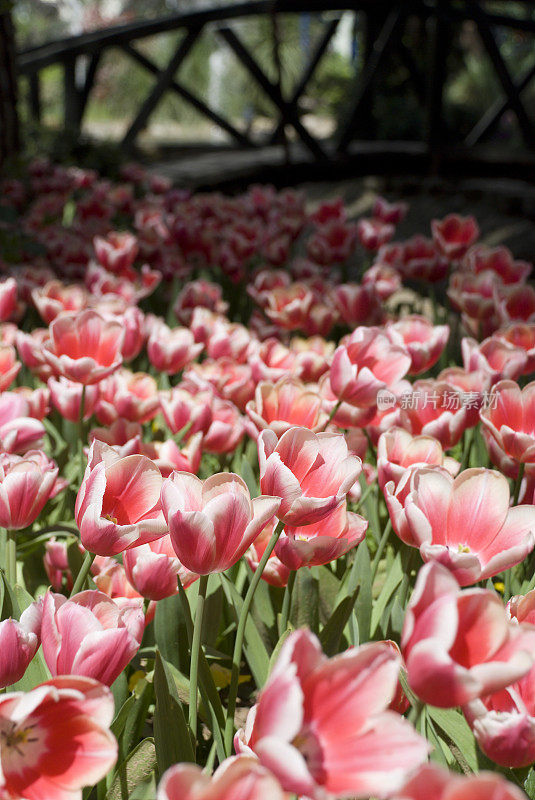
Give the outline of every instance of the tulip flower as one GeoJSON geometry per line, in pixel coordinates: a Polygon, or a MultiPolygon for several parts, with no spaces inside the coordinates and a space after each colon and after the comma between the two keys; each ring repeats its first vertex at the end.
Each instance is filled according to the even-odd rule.
{"type": "Polygon", "coordinates": [[[73,422],[78,422],[80,418],[80,411],[82,399],[82,393],[84,393],[83,419],[86,420],[90,419],[94,412],[99,396],[99,387],[94,385],[85,387],[85,392],[82,384],[69,380],[62,376],[57,379],[53,378],[49,378],[47,385],[50,392],[50,396],[53,406],[58,410],[62,417],[73,422]]]}
{"type": "Polygon", "coordinates": [[[327,416],[322,410],[322,398],[318,391],[311,387],[307,387],[296,378],[286,377],[274,384],[266,382],[262,382],[257,385],[255,393],[255,400],[250,401],[246,407],[246,412],[259,431],[268,428],[272,430],[279,436],[290,428],[296,426],[306,427],[315,432],[322,431],[327,421],[327,416]]]}
{"type": "MultiPolygon", "coordinates": [[[[265,526],[245,554],[245,558],[250,568],[254,573],[258,569],[261,559],[274,533],[278,520],[275,518],[265,526]]],[[[283,587],[287,585],[291,570],[284,564],[280,560],[274,552],[269,557],[262,573],[262,579],[267,583],[274,586],[283,587]]]]}
{"type": "Polygon", "coordinates": [[[379,391],[395,385],[404,377],[411,365],[411,358],[404,348],[392,344],[385,334],[378,328],[358,327],[335,352],[330,371],[330,384],[333,392],[339,400],[360,407],[374,406],[379,391]]]}
{"type": "Polygon", "coordinates": [[[4,322],[12,318],[17,308],[17,282],[13,277],[0,281],[0,321],[4,322]]]}
{"type": "Polygon", "coordinates": [[[31,605],[22,614],[19,621],[9,618],[0,622],[0,690],[17,682],[23,677],[39,646],[40,640],[40,626],[41,618],[40,609],[31,605]]]}
{"type": "Polygon", "coordinates": [[[147,343],[147,354],[152,365],[159,371],[168,374],[176,374],[196,358],[203,349],[203,345],[195,343],[193,335],[187,328],[176,328],[172,329],[161,322],[152,330],[147,343]]]}
{"type": "Polygon", "coordinates": [[[48,325],[62,312],[79,312],[86,308],[88,304],[88,296],[87,291],[83,287],[76,284],[66,285],[58,280],[52,280],[43,287],[37,288],[32,291],[32,300],[44,322],[48,325]]]}
{"type": "Polygon", "coordinates": [[[413,384],[411,393],[406,394],[401,405],[400,425],[416,435],[420,434],[433,436],[438,439],[444,449],[449,449],[459,442],[465,430],[477,423],[477,402],[475,408],[471,408],[461,390],[443,380],[427,379],[422,379],[413,384]]]}
{"type": "Polygon", "coordinates": [[[359,242],[366,250],[374,252],[384,245],[391,241],[395,233],[395,226],[392,224],[381,219],[380,218],[361,218],[358,223],[357,230],[359,242]]]}
{"type": "MultiPolygon", "coordinates": [[[[486,469],[467,469],[454,478],[446,470],[434,468],[420,468],[411,472],[409,495],[405,497],[403,511],[397,506],[395,498],[387,486],[387,504],[394,517],[404,513],[414,544],[418,547],[424,561],[438,561],[449,569],[461,585],[466,586],[496,575],[523,561],[535,547],[535,506],[524,505],[509,509],[510,495],[508,482],[501,473],[486,469]]],[[[397,519],[395,527],[401,523],[397,519]]]]}
{"type": "Polygon", "coordinates": [[[471,338],[462,338],[461,347],[464,367],[468,372],[479,371],[488,373],[493,384],[500,380],[505,379],[517,380],[524,373],[527,360],[527,355],[524,349],[500,339],[496,336],[492,336],[479,343],[471,338]]]}
{"type": "Polygon", "coordinates": [[[342,556],[364,539],[368,525],[367,520],[357,514],[347,511],[345,501],[338,507],[318,523],[296,527],[286,526],[275,547],[275,553],[282,563],[291,569],[295,570],[305,566],[311,567],[326,564],[342,556]]]}
{"type": "Polygon", "coordinates": [[[535,371],[535,323],[515,322],[517,323],[511,323],[495,332],[495,337],[503,341],[508,342],[516,347],[522,348],[526,354],[526,362],[522,374],[529,374],[535,371]]]}
{"type": "Polygon", "coordinates": [[[223,315],[228,310],[228,304],[222,300],[222,289],[218,284],[204,280],[198,280],[187,283],[179,293],[173,307],[173,311],[179,322],[185,325],[189,325],[191,321],[194,310],[198,307],[203,307],[223,315]]]}
{"type": "Polygon", "coordinates": [[[458,800],[525,800],[525,794],[512,783],[506,780],[502,775],[484,771],[477,774],[463,775],[449,772],[436,764],[430,763],[422,766],[416,772],[390,800],[458,800]]]}
{"type": "Polygon", "coordinates": [[[461,258],[467,251],[470,246],[478,239],[480,231],[477,222],[473,216],[463,217],[457,214],[450,214],[441,220],[432,220],[431,224],[433,239],[439,249],[450,261],[461,258]]]}
{"type": "Polygon", "coordinates": [[[214,359],[227,358],[231,358],[236,361],[242,363],[246,360],[248,351],[251,341],[251,335],[245,326],[237,323],[230,323],[223,318],[216,321],[207,341],[206,350],[209,357],[214,359]]]}
{"type": "Polygon", "coordinates": [[[385,198],[378,196],[375,201],[373,207],[373,217],[394,225],[398,225],[405,217],[408,211],[408,204],[404,202],[398,202],[390,203],[385,198]]]}
{"type": "Polygon", "coordinates": [[[15,342],[19,356],[23,363],[35,374],[45,382],[52,373],[52,368],[46,361],[43,350],[43,344],[49,339],[49,331],[45,328],[36,328],[29,333],[17,330],[15,342]]]}
{"type": "Polygon", "coordinates": [[[16,358],[16,352],[14,346],[4,345],[0,345],[0,392],[2,392],[9,388],[21,368],[21,363],[16,358]]]}
{"type": "Polygon", "coordinates": [[[392,481],[396,487],[405,474],[408,467],[417,466],[442,466],[449,471],[452,475],[456,475],[460,466],[458,462],[451,458],[445,456],[439,440],[431,436],[420,435],[414,436],[402,428],[393,427],[380,435],[377,446],[377,467],[379,486],[384,493],[386,483],[392,481]]]}
{"type": "Polygon", "coordinates": [[[5,453],[0,453],[0,526],[9,530],[17,530],[25,528],[32,524],[38,517],[48,499],[53,496],[58,475],[58,469],[55,463],[38,451],[30,451],[24,457],[5,453]]]}
{"type": "Polygon", "coordinates": [[[500,448],[505,454],[519,463],[530,464],[535,463],[535,415],[534,411],[535,393],[535,381],[528,384],[522,389],[514,381],[500,381],[493,389],[486,407],[480,411],[481,422],[500,448]]]}
{"type": "Polygon", "coordinates": [[[203,439],[203,449],[207,452],[220,454],[233,452],[241,441],[245,433],[245,425],[241,414],[233,403],[214,397],[212,401],[212,421],[203,439]]]}
{"type": "Polygon", "coordinates": [[[211,778],[197,765],[187,764],[178,764],[170,768],[163,776],[158,788],[157,800],[217,800],[265,800],[283,800],[286,796],[273,774],[259,764],[257,760],[244,756],[237,756],[225,760],[219,767],[211,778]]]}
{"type": "Polygon", "coordinates": [[[2,733],[2,774],[0,786],[3,796],[12,800],[82,800],[82,787],[93,787],[106,776],[117,760],[117,743],[109,728],[115,713],[113,696],[109,690],[96,681],[81,677],[61,676],[39,685],[28,693],[0,694],[0,729],[2,733]]]}
{"type": "MultiPolygon", "coordinates": [[[[491,760],[502,766],[513,768],[528,766],[535,762],[535,699],[533,689],[535,677],[534,667],[524,677],[499,692],[471,702],[463,707],[464,714],[471,727],[480,748],[491,760]]],[[[520,623],[528,623],[532,625],[535,621],[535,590],[526,595],[512,597],[506,607],[511,619],[520,623]]]]}
{"type": "Polygon", "coordinates": [[[494,591],[483,589],[468,589],[461,591],[457,582],[448,569],[436,562],[430,562],[420,569],[412,597],[407,608],[401,643],[401,649],[405,660],[409,685],[415,694],[424,702],[446,708],[461,705],[501,690],[527,674],[535,661],[535,628],[530,625],[510,623],[501,600],[494,591]]]}
{"type": "Polygon", "coordinates": [[[411,365],[408,371],[410,375],[417,375],[427,371],[438,361],[447,343],[450,331],[448,325],[434,325],[424,317],[417,315],[411,315],[386,325],[385,332],[394,344],[406,350],[411,358],[411,365]]]}
{"type": "Polygon", "coordinates": [[[162,393],[160,397],[161,409],[166,423],[173,434],[177,434],[188,424],[188,436],[198,432],[206,433],[210,427],[213,415],[212,410],[213,394],[209,391],[200,391],[194,394],[179,385],[168,392],[162,393]]]}
{"type": "Polygon", "coordinates": [[[97,418],[101,424],[110,425],[119,418],[133,422],[145,423],[154,418],[160,409],[160,400],[156,381],[152,376],[142,372],[134,373],[125,369],[121,369],[99,384],[99,394],[96,412],[97,418]]]}
{"type": "Polygon", "coordinates": [[[75,516],[83,546],[92,553],[104,556],[115,555],[131,547],[146,543],[159,538],[167,532],[159,500],[162,478],[159,469],[144,455],[131,455],[122,457],[109,446],[94,439],[89,451],[87,468],[76,499],[75,516]]]}
{"type": "Polygon", "coordinates": [[[259,435],[258,444],[261,489],[264,493],[278,496],[282,500],[277,515],[284,523],[295,527],[319,522],[342,503],[361,472],[362,464],[360,458],[349,455],[344,435],[327,433],[316,434],[302,427],[294,427],[283,434],[279,440],[273,431],[265,430],[259,435]]]}
{"type": "Polygon", "coordinates": [[[106,320],[94,310],[85,310],[78,314],[64,312],[50,324],[50,340],[43,345],[43,355],[56,374],[86,385],[97,383],[120,367],[121,363],[121,349],[125,332],[118,322],[106,320]]]}
{"type": "Polygon", "coordinates": [[[119,274],[126,272],[132,267],[137,256],[139,248],[137,238],[133,235],[127,232],[121,232],[111,231],[105,238],[98,236],[94,237],[93,244],[96,256],[100,264],[107,270],[114,273],[119,274]]]}
{"type": "Polygon", "coordinates": [[[143,611],[139,604],[122,609],[105,594],[97,590],[89,590],[77,594],[69,599],[49,591],[44,597],[42,610],[41,637],[43,657],[52,675],[78,675],[92,678],[110,686],[135,655],[140,647],[145,625],[143,611]]]}
{"type": "Polygon", "coordinates": [[[197,473],[201,462],[203,447],[203,438],[200,432],[190,437],[185,446],[179,447],[172,438],[162,442],[156,441],[144,443],[140,442],[138,452],[150,458],[160,471],[164,478],[168,477],[173,471],[181,471],[197,473]]]}
{"type": "Polygon", "coordinates": [[[497,311],[502,325],[508,324],[514,321],[522,321],[528,323],[535,322],[535,291],[530,283],[526,285],[518,286],[497,287],[499,288],[494,292],[497,299],[497,311]]]}
{"type": "Polygon", "coordinates": [[[396,791],[411,771],[425,761],[430,746],[403,717],[387,709],[396,692],[401,658],[388,643],[378,642],[361,646],[329,659],[322,653],[318,639],[305,629],[291,633],[284,643],[268,680],[247,719],[246,726],[235,735],[235,746],[238,753],[253,755],[276,776],[285,791],[312,798],[327,797],[367,798],[371,795],[384,798],[396,791]]]}
{"type": "Polygon", "coordinates": [[[495,273],[504,284],[515,284],[524,283],[530,275],[532,270],[532,265],[527,262],[514,260],[512,253],[507,247],[503,246],[493,248],[479,244],[470,248],[463,260],[462,269],[475,274],[490,270],[495,273]]]}
{"type": "Polygon", "coordinates": [[[54,591],[60,592],[63,588],[64,578],[66,582],[66,587],[69,592],[73,586],[73,580],[72,575],[68,561],[67,544],[65,539],[58,540],[53,536],[45,542],[45,554],[43,560],[45,570],[50,584],[54,591]]]}
{"type": "Polygon", "coordinates": [[[183,567],[176,555],[169,535],[166,535],[151,543],[132,548],[124,552],[123,562],[127,579],[134,588],[142,597],[157,601],[176,594],[178,590],[177,583],[177,578],[185,589],[195,582],[199,576],[183,567]]]}
{"type": "Polygon", "coordinates": [[[214,475],[203,481],[188,473],[176,472],[164,481],[161,492],[162,508],[169,527],[172,545],[180,561],[186,569],[203,576],[213,572],[223,572],[239,560],[254,541],[268,521],[277,512],[280,502],[278,497],[262,496],[252,500],[246,485],[242,478],[232,473],[222,473],[214,475]]]}

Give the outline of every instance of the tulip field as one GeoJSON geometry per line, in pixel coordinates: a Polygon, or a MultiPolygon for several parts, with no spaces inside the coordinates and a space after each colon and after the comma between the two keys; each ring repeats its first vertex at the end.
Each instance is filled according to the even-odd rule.
{"type": "Polygon", "coordinates": [[[535,401],[535,294],[530,266],[504,247],[484,244],[476,218],[450,213],[406,240],[395,233],[409,205],[378,197],[366,217],[351,219],[341,199],[309,206],[301,192],[254,185],[240,195],[192,194],[129,163],[115,182],[90,171],[33,160],[22,177],[0,182],[0,800],[518,800],[535,797],[535,401]]]}

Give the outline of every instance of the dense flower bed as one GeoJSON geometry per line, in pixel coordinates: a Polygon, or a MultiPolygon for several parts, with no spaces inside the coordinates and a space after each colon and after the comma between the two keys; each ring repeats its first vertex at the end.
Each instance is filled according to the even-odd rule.
{"type": "Polygon", "coordinates": [[[451,214],[405,242],[394,238],[408,205],[377,199],[370,217],[349,221],[342,201],[326,202],[310,212],[301,193],[256,186],[237,197],[189,194],[131,164],[117,184],[86,171],[35,161],[23,180],[3,181],[0,204],[0,688],[0,798],[7,800],[143,800],[277,800],[284,798],[393,798],[397,800],[514,800],[535,794],[535,395],[535,291],[528,281],[532,265],[515,260],[507,248],[480,244],[477,220],[451,214]]]}

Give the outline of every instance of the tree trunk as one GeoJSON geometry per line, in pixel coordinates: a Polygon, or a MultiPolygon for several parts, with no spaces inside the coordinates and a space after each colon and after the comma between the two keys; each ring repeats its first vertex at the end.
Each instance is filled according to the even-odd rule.
{"type": "Polygon", "coordinates": [[[10,4],[5,0],[0,0],[0,166],[4,163],[6,159],[17,153],[20,145],[19,121],[17,111],[17,79],[15,61],[15,43],[10,4]]]}

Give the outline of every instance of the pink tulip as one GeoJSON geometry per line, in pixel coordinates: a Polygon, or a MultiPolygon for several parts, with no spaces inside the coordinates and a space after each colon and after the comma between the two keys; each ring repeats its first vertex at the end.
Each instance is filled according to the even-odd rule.
{"type": "Polygon", "coordinates": [[[535,323],[530,323],[516,322],[508,325],[496,331],[495,336],[501,340],[509,343],[524,350],[526,354],[526,362],[522,374],[529,374],[535,371],[535,323]]]}
{"type": "Polygon", "coordinates": [[[241,414],[233,403],[214,397],[212,401],[212,420],[203,440],[203,449],[207,452],[220,454],[233,452],[242,440],[245,434],[245,425],[241,414]]]}
{"type": "Polygon", "coordinates": [[[373,207],[373,217],[394,225],[398,225],[405,217],[408,211],[408,204],[404,202],[398,202],[390,203],[385,198],[378,196],[375,201],[373,207]]]}
{"type": "Polygon", "coordinates": [[[110,771],[117,759],[117,742],[109,730],[114,714],[114,701],[111,692],[96,681],[81,677],[62,676],[39,685],[30,692],[0,695],[0,727],[4,733],[2,737],[2,795],[10,800],[82,800],[82,787],[94,787],[110,771]]]}
{"type": "Polygon", "coordinates": [[[161,472],[149,459],[142,455],[120,456],[109,446],[94,439],[89,451],[87,468],[76,499],[75,516],[84,547],[91,552],[106,556],[115,555],[131,547],[147,543],[159,538],[167,532],[159,499],[162,480],[161,472]]]}
{"type": "Polygon", "coordinates": [[[167,374],[176,374],[196,358],[203,349],[203,345],[195,343],[193,335],[187,328],[170,328],[162,322],[152,330],[147,343],[147,354],[152,365],[158,370],[167,374]]]}
{"type": "Polygon", "coordinates": [[[206,433],[210,427],[213,415],[212,410],[213,394],[207,390],[194,394],[178,385],[169,392],[161,394],[160,399],[162,413],[167,424],[173,434],[177,434],[188,424],[188,436],[197,432],[206,433]]]}
{"type": "Polygon", "coordinates": [[[346,504],[342,502],[340,506],[319,522],[301,527],[294,527],[286,526],[275,548],[275,552],[281,562],[289,568],[295,570],[305,566],[311,567],[326,564],[344,555],[364,539],[368,525],[367,520],[355,513],[347,512],[346,504]]]}
{"type": "Polygon", "coordinates": [[[461,775],[449,772],[436,764],[430,763],[422,766],[392,798],[394,800],[438,800],[525,800],[525,794],[513,784],[507,781],[502,775],[484,771],[477,774],[461,775]]]}
{"type": "Polygon", "coordinates": [[[19,330],[16,335],[16,346],[20,357],[23,363],[44,382],[52,373],[52,369],[46,361],[43,350],[43,343],[49,339],[49,331],[45,328],[36,328],[30,333],[25,333],[19,330]]]}
{"type": "Polygon", "coordinates": [[[328,370],[335,348],[334,342],[328,342],[321,336],[313,336],[305,339],[298,337],[293,337],[291,341],[291,350],[297,354],[295,363],[297,371],[296,376],[298,375],[303,382],[317,382],[321,376],[325,374],[328,370]]]}
{"type": "Polygon", "coordinates": [[[130,306],[122,313],[117,315],[117,319],[124,328],[125,334],[121,351],[123,362],[130,362],[140,353],[146,341],[145,322],[145,317],[142,311],[136,306],[130,306]]]}
{"type": "Polygon", "coordinates": [[[338,399],[359,407],[375,406],[378,392],[399,382],[410,368],[411,358],[405,349],[392,344],[384,333],[378,328],[358,327],[334,353],[330,374],[331,389],[338,399]]]}
{"type": "Polygon", "coordinates": [[[252,754],[276,776],[285,791],[312,798],[331,797],[367,798],[371,795],[382,798],[390,796],[414,769],[426,759],[429,746],[400,715],[386,709],[396,692],[400,663],[399,655],[387,643],[378,642],[361,646],[329,659],[322,653],[318,639],[305,629],[291,633],[284,643],[266,685],[248,716],[245,728],[236,733],[235,746],[238,753],[252,754]]]}
{"type": "MultiPolygon", "coordinates": [[[[80,383],[71,381],[61,375],[58,379],[50,378],[47,383],[50,392],[50,396],[53,406],[58,410],[62,417],[73,422],[78,422],[80,415],[80,409],[82,397],[83,387],[80,383]]],[[[94,412],[99,395],[99,387],[94,385],[85,387],[84,406],[84,420],[90,419],[94,412]]]]}
{"type": "Polygon", "coordinates": [[[524,349],[500,339],[496,336],[492,336],[479,343],[471,338],[463,338],[461,342],[462,355],[464,367],[468,372],[479,371],[487,372],[493,384],[502,379],[516,380],[524,373],[527,360],[527,355],[524,349]]]}
{"type": "Polygon", "coordinates": [[[290,373],[300,378],[300,370],[297,358],[296,353],[285,346],[277,339],[271,337],[260,343],[251,353],[249,357],[249,362],[251,366],[253,379],[257,383],[261,381],[269,381],[274,383],[285,376],[290,373]]]}
{"type": "Polygon", "coordinates": [[[2,392],[9,388],[21,368],[21,363],[16,358],[16,352],[14,346],[0,345],[0,392],[2,392]]]}
{"type": "Polygon", "coordinates": [[[134,263],[139,249],[137,240],[135,236],[127,232],[119,232],[111,231],[105,238],[97,236],[93,241],[96,256],[100,264],[107,270],[114,273],[119,274],[129,270],[134,263]]]}
{"type": "MultiPolygon", "coordinates": [[[[245,554],[245,558],[252,571],[256,571],[274,532],[275,527],[278,520],[275,518],[265,526],[245,554]]],[[[273,552],[268,559],[262,574],[262,579],[267,583],[274,586],[283,587],[287,585],[291,570],[284,564],[280,560],[277,555],[273,552]]]]}
{"type": "Polygon", "coordinates": [[[177,296],[173,309],[174,313],[181,324],[185,325],[189,325],[191,321],[194,309],[200,306],[221,314],[227,313],[228,305],[222,298],[222,291],[220,285],[204,280],[198,280],[187,283],[177,296]]]}
{"type": "Polygon", "coordinates": [[[450,214],[441,220],[433,220],[431,224],[433,239],[439,249],[450,261],[461,258],[467,251],[470,246],[478,239],[480,231],[477,222],[473,216],[463,217],[457,214],[450,214]]]}
{"type": "Polygon", "coordinates": [[[415,466],[443,466],[453,475],[457,474],[460,464],[453,459],[445,456],[440,442],[432,436],[413,436],[402,428],[393,427],[380,435],[377,447],[377,467],[379,486],[383,492],[386,484],[391,481],[397,486],[405,474],[408,467],[415,466]]]}
{"type": "Polygon", "coordinates": [[[31,606],[22,613],[19,621],[9,618],[0,622],[0,689],[10,686],[22,678],[39,647],[40,641],[40,625],[41,619],[40,610],[31,606]]]}
{"type": "Polygon", "coordinates": [[[384,245],[391,241],[395,233],[395,225],[377,218],[361,218],[358,223],[357,231],[360,244],[367,250],[374,252],[384,245]]]}
{"type": "Polygon", "coordinates": [[[395,345],[405,349],[411,357],[410,375],[418,375],[430,369],[439,359],[447,343],[449,336],[449,325],[434,325],[422,316],[410,315],[396,322],[388,323],[385,329],[387,335],[395,345]]]}
{"type": "Polygon", "coordinates": [[[0,321],[4,322],[12,318],[17,309],[17,282],[12,276],[0,282],[0,321]]]}
{"type": "Polygon", "coordinates": [[[477,274],[484,271],[494,271],[504,284],[512,284],[525,283],[532,270],[532,265],[527,262],[514,260],[512,253],[507,247],[503,246],[492,248],[481,244],[472,246],[464,258],[462,268],[472,273],[477,274]]]}
{"type": "Polygon", "coordinates": [[[121,349],[125,332],[118,322],[106,320],[93,310],[86,310],[77,314],[64,312],[50,324],[50,340],[44,344],[43,355],[56,374],[86,385],[97,383],[115,371],[121,365],[121,349]]]}
{"type": "Polygon", "coordinates": [[[268,521],[277,511],[281,501],[277,497],[263,496],[251,500],[249,492],[243,479],[232,473],[222,473],[214,475],[203,481],[188,473],[176,472],[164,481],[161,493],[162,506],[168,525],[173,547],[181,563],[190,571],[201,575],[216,572],[223,572],[238,561],[254,541],[268,521]]]}
{"type": "Polygon", "coordinates": [[[200,432],[190,437],[185,446],[179,447],[172,438],[162,442],[155,441],[146,443],[141,443],[139,452],[151,459],[158,468],[165,479],[174,471],[182,471],[189,472],[194,474],[198,472],[201,461],[203,449],[203,438],[200,432]]]}
{"type": "Polygon", "coordinates": [[[129,422],[122,419],[118,419],[108,427],[97,427],[90,430],[88,437],[90,444],[96,439],[113,447],[122,456],[142,453],[142,437],[143,431],[141,425],[135,422],[129,422]]]}
{"type": "Polygon", "coordinates": [[[502,473],[485,469],[467,469],[454,478],[444,470],[422,468],[413,470],[410,481],[411,490],[404,502],[404,513],[414,541],[424,561],[438,561],[450,570],[460,584],[466,586],[491,577],[523,561],[535,547],[535,506],[525,505],[509,509],[510,496],[509,485],[502,473]]]}
{"type": "Polygon", "coordinates": [[[518,462],[528,464],[535,464],[535,381],[528,384],[521,390],[516,382],[504,380],[495,385],[490,396],[487,406],[480,411],[481,422],[503,452],[508,456],[518,462]]]}
{"type": "MultiPolygon", "coordinates": [[[[120,610],[143,609],[143,598],[129,582],[123,565],[113,558],[103,557],[97,557],[93,563],[92,572],[97,589],[112,599],[120,610]]],[[[145,615],[145,628],[154,618],[157,604],[152,600],[148,605],[145,615]]]]}
{"type": "Polygon", "coordinates": [[[219,767],[211,778],[197,765],[187,764],[178,764],[170,768],[163,776],[158,788],[157,800],[283,800],[286,796],[273,774],[254,759],[242,755],[225,760],[219,767]]]}
{"type": "Polygon", "coordinates": [[[431,562],[421,567],[412,597],[407,608],[401,643],[410,687],[422,701],[440,707],[453,707],[501,690],[526,674],[532,666],[535,658],[535,628],[526,624],[516,625],[509,621],[501,600],[494,591],[483,589],[468,589],[461,591],[456,580],[446,568],[437,562],[431,562]]]}
{"type": "Polygon", "coordinates": [[[305,329],[307,319],[314,301],[314,294],[311,288],[304,283],[295,283],[288,287],[278,287],[267,295],[264,310],[266,314],[279,328],[292,331],[305,329]]]}
{"type": "Polygon", "coordinates": [[[419,234],[417,234],[400,245],[387,245],[380,249],[377,258],[380,263],[389,263],[399,270],[405,279],[429,282],[438,282],[445,278],[449,269],[449,262],[436,245],[434,241],[419,234]],[[391,248],[390,254],[386,248],[391,248]]]}
{"type": "Polygon", "coordinates": [[[333,298],[340,317],[347,326],[352,327],[365,324],[381,324],[384,314],[380,298],[374,285],[366,284],[347,283],[337,285],[333,291],[333,298]]]}
{"type": "Polygon", "coordinates": [[[362,471],[361,459],[349,455],[344,435],[327,433],[316,434],[302,427],[294,427],[283,434],[279,440],[273,431],[265,430],[259,435],[258,444],[261,489],[264,493],[280,497],[282,501],[276,515],[287,524],[295,527],[320,522],[342,502],[362,471]]]}
{"type": "Polygon", "coordinates": [[[0,526],[9,530],[17,530],[25,528],[32,524],[38,517],[47,501],[53,494],[58,474],[58,467],[37,451],[30,451],[24,457],[5,453],[0,453],[0,526]]]}
{"type": "Polygon", "coordinates": [[[26,400],[28,407],[28,416],[41,421],[50,413],[50,393],[48,387],[40,386],[33,389],[27,386],[21,386],[13,389],[14,393],[21,396],[26,400]]]}
{"type": "Polygon", "coordinates": [[[191,572],[181,565],[176,555],[169,535],[166,535],[151,543],[132,548],[124,552],[123,562],[127,579],[134,588],[142,597],[157,601],[176,594],[178,590],[177,578],[185,589],[195,582],[199,576],[191,572]]]}
{"type": "Polygon", "coordinates": [[[68,592],[73,588],[73,580],[72,575],[68,561],[67,548],[67,544],[65,539],[58,540],[53,536],[45,542],[44,567],[50,584],[54,591],[59,592],[63,589],[64,581],[68,592]]]}
{"type": "Polygon", "coordinates": [[[43,287],[35,288],[32,292],[32,299],[38,311],[44,322],[48,325],[62,312],[78,312],[86,308],[88,304],[88,296],[86,291],[83,287],[76,284],[67,285],[58,280],[52,280],[43,287]]]}
{"type": "Polygon", "coordinates": [[[99,384],[99,396],[96,411],[97,418],[102,424],[110,425],[120,418],[132,422],[145,423],[154,418],[160,409],[160,399],[156,381],[151,375],[142,372],[134,373],[126,369],[120,369],[111,376],[99,384]]]}
{"type": "Polygon", "coordinates": [[[380,262],[375,264],[363,273],[362,278],[362,287],[372,290],[381,301],[385,301],[402,288],[402,283],[401,277],[398,271],[392,267],[386,264],[381,264],[380,262]]]}
{"type": "Polygon", "coordinates": [[[535,322],[535,291],[530,283],[526,285],[518,286],[497,287],[499,288],[494,292],[497,297],[497,310],[502,325],[510,323],[514,321],[523,321],[527,323],[535,322]]]}
{"type": "Polygon", "coordinates": [[[229,358],[242,363],[246,360],[251,341],[251,337],[249,332],[245,326],[237,323],[230,323],[224,318],[216,321],[207,341],[206,347],[206,351],[209,357],[214,359],[229,358]]]}
{"type": "Polygon", "coordinates": [[[272,430],[279,436],[290,428],[296,426],[305,427],[317,432],[323,429],[327,421],[327,416],[322,410],[322,398],[318,391],[311,387],[306,387],[300,380],[290,377],[280,379],[276,384],[265,382],[258,383],[255,394],[255,400],[250,401],[246,407],[246,412],[256,427],[258,431],[268,428],[272,430]]]}
{"type": "Polygon", "coordinates": [[[469,273],[455,272],[451,275],[447,294],[454,308],[477,320],[482,320],[495,314],[496,306],[496,287],[497,279],[495,274],[489,270],[475,275],[469,273]]]}
{"type": "Polygon", "coordinates": [[[321,226],[307,241],[307,254],[310,259],[317,264],[327,265],[346,262],[354,252],[356,244],[358,231],[357,225],[339,219],[335,219],[321,226]]]}
{"type": "Polygon", "coordinates": [[[248,401],[253,400],[255,389],[255,382],[252,376],[252,368],[248,363],[240,364],[229,358],[221,358],[216,361],[209,359],[204,360],[201,364],[194,363],[185,375],[185,379],[199,385],[200,390],[210,388],[222,399],[232,402],[243,412],[248,401]]]}
{"type": "MultiPolygon", "coordinates": [[[[502,766],[513,768],[528,766],[535,761],[535,695],[534,690],[535,668],[532,668],[525,676],[505,689],[481,699],[473,701],[464,706],[463,710],[480,748],[493,761],[502,766]]],[[[535,624],[535,590],[526,595],[512,597],[506,607],[511,619],[516,622],[535,624]]]]}
{"type": "Polygon", "coordinates": [[[478,396],[474,397],[475,407],[471,408],[462,392],[453,385],[442,380],[430,379],[422,379],[414,383],[412,387],[412,393],[406,395],[403,399],[400,417],[400,424],[414,435],[422,434],[432,436],[439,440],[443,448],[449,449],[459,442],[465,430],[477,422],[478,404],[478,396]]]}
{"type": "Polygon", "coordinates": [[[47,592],[43,601],[41,630],[42,652],[47,665],[52,675],[79,675],[95,679],[106,685],[110,686],[135,655],[140,647],[145,625],[143,611],[139,606],[121,609],[108,596],[97,590],[88,590],[67,599],[62,595],[47,592]]]}

